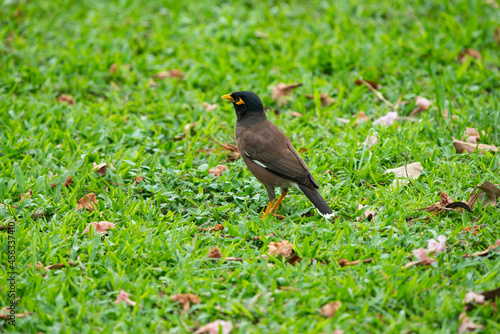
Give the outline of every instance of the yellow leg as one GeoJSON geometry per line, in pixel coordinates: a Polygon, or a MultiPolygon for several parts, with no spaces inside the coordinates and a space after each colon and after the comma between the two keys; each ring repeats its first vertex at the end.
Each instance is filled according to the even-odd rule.
{"type": "Polygon", "coordinates": [[[281,194],[280,196],[274,205],[269,212],[274,213],[276,209],[277,209],[279,205],[285,197],[286,196],[288,192],[286,191],[282,193],[281,194]]]}
{"type": "Polygon", "coordinates": [[[274,200],[270,202],[267,207],[264,213],[262,218],[264,218],[270,213],[273,206],[274,200]]]}

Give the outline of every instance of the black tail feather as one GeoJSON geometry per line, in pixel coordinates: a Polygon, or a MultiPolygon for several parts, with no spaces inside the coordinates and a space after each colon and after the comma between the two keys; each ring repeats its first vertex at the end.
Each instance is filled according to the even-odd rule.
{"type": "Polygon", "coordinates": [[[324,200],[320,194],[316,189],[301,185],[298,185],[300,189],[317,209],[321,215],[327,218],[332,217],[334,214],[333,210],[329,207],[328,203],[324,200]]]}

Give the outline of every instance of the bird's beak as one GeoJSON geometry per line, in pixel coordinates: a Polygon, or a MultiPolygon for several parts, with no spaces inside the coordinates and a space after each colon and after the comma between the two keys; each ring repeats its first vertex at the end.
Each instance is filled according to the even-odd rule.
{"type": "Polygon", "coordinates": [[[229,94],[225,94],[227,95],[223,95],[222,98],[225,99],[229,100],[234,103],[235,101],[233,97],[229,94]]]}

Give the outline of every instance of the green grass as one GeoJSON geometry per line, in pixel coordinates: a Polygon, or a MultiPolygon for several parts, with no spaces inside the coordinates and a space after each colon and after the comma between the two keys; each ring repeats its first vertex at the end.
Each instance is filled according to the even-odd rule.
{"type": "MultiPolygon", "coordinates": [[[[484,143],[500,146],[500,46],[493,38],[500,12],[485,1],[343,1],[239,2],[233,5],[225,2],[150,1],[146,4],[130,1],[11,1],[0,4],[0,203],[0,221],[16,223],[18,313],[28,311],[34,314],[17,319],[15,328],[0,319],[1,331],[24,333],[186,333],[216,319],[232,320],[234,333],[330,333],[337,328],[349,333],[456,333],[466,291],[480,292],[500,287],[500,255],[463,259],[462,254],[482,251],[500,238],[500,207],[475,208],[473,213],[447,212],[423,221],[406,221],[431,215],[414,210],[436,202],[442,189],[455,200],[465,200],[475,186],[485,181],[500,184],[500,154],[456,154],[451,137],[460,138],[467,126],[485,131],[484,143]],[[266,193],[240,160],[226,163],[227,153],[212,142],[233,143],[234,108],[219,96],[238,90],[252,90],[261,96],[266,107],[279,108],[271,98],[270,87],[280,82],[303,82],[289,105],[267,116],[289,135],[296,148],[308,148],[303,156],[338,218],[334,224],[321,218],[304,196],[292,191],[279,211],[285,220],[258,218],[267,201],[266,193]],[[372,125],[372,121],[391,110],[365,87],[353,84],[358,77],[378,81],[381,93],[394,104],[401,95],[400,116],[408,116],[418,94],[433,100],[434,106],[416,119],[387,127],[372,125]],[[437,266],[401,268],[414,258],[411,252],[441,234],[448,238],[446,252],[437,256],[437,266]],[[383,171],[419,160],[425,172],[405,188],[391,189],[392,177],[383,171]],[[281,259],[262,260],[270,241],[289,240],[304,261],[292,267],[281,259]],[[104,220],[118,224],[106,236],[81,234],[90,222],[104,220]],[[181,307],[169,298],[177,293],[195,293],[202,301],[181,315],[181,307]],[[186,74],[182,81],[167,78],[152,88],[148,82],[157,72],[179,68],[186,74]],[[93,191],[99,200],[98,211],[75,211],[77,200],[93,191]],[[206,261],[207,251],[217,245],[225,256],[244,257],[243,263],[206,261]],[[320,307],[336,299],[344,304],[332,319],[319,315],[320,307]],[[78,266],[48,271],[45,276],[34,267],[39,261],[46,265],[71,261],[78,266]],[[337,99],[329,108],[303,96],[325,92],[337,99]],[[356,222],[360,202],[378,213],[373,220],[356,222]],[[337,117],[350,119],[363,110],[371,119],[358,125],[338,123],[337,117]],[[462,64],[456,58],[466,47],[481,51],[482,60],[469,58],[462,64]],[[369,151],[358,146],[372,131],[378,131],[379,143],[369,151]],[[374,259],[373,263],[340,268],[338,259],[374,259]],[[121,288],[128,292],[136,307],[113,303],[121,288]],[[114,164],[103,178],[92,171],[92,162],[114,164]],[[76,103],[72,107],[55,101],[62,92],[73,96],[76,103]],[[229,168],[215,180],[207,171],[220,163],[229,168]],[[221,233],[197,232],[219,223],[226,227],[221,233]],[[476,235],[461,230],[474,224],[487,225],[476,235]],[[204,101],[218,104],[218,109],[208,112],[201,106],[204,101]],[[194,131],[181,138],[185,124],[195,122],[194,131]],[[444,120],[440,113],[445,107],[458,119],[444,120]],[[76,182],[68,188],[61,185],[69,174],[76,182]],[[263,241],[251,241],[272,232],[278,237],[263,241]],[[144,183],[134,184],[136,175],[144,177],[144,183]],[[291,117],[290,110],[302,113],[303,117],[291,117]],[[20,198],[31,188],[32,198],[20,198]],[[114,62],[118,71],[108,72],[114,62]]],[[[489,303],[466,311],[473,321],[485,326],[485,333],[500,332],[500,316],[489,303]]],[[[7,271],[7,229],[0,231],[2,272],[7,271]]],[[[9,305],[8,284],[3,273],[0,285],[0,307],[9,305]]]]}

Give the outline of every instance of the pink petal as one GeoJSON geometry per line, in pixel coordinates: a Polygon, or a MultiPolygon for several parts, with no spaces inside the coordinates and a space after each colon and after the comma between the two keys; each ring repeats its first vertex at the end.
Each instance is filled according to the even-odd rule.
{"type": "Polygon", "coordinates": [[[418,249],[413,251],[413,253],[420,261],[424,260],[429,259],[427,253],[424,248],[420,248],[418,249]]]}
{"type": "Polygon", "coordinates": [[[109,229],[115,227],[115,224],[110,222],[105,221],[101,221],[99,222],[93,222],[91,223],[84,229],[83,234],[85,234],[89,232],[90,226],[94,226],[95,231],[98,233],[103,234],[109,229]]]}
{"type": "Polygon", "coordinates": [[[122,289],[121,289],[119,293],[115,302],[118,305],[123,301],[127,303],[132,306],[135,306],[136,304],[137,303],[129,299],[129,294],[122,289]]]}
{"type": "Polygon", "coordinates": [[[466,293],[465,297],[463,301],[465,303],[469,303],[473,301],[479,304],[483,304],[485,301],[485,297],[484,295],[476,294],[476,293],[471,291],[471,292],[466,293]]]}

